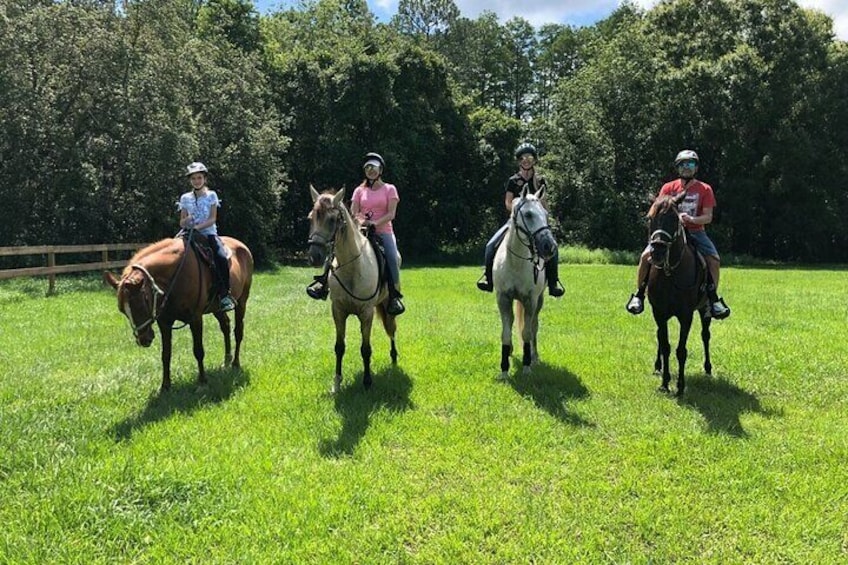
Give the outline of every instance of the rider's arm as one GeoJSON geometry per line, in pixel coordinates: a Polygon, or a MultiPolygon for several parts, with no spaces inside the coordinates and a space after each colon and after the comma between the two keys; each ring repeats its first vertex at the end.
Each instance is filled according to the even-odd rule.
{"type": "Polygon", "coordinates": [[[681,219],[685,222],[698,225],[707,225],[711,223],[713,214],[713,208],[712,207],[708,208],[703,208],[701,214],[697,216],[691,216],[686,213],[681,214],[681,219]]]}

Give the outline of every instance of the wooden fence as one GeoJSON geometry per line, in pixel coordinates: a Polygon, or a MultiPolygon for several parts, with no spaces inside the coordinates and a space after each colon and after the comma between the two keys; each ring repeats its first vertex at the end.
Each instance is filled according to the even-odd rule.
{"type": "Polygon", "coordinates": [[[58,274],[124,267],[128,259],[118,260],[109,260],[109,252],[126,251],[135,251],[147,245],[143,243],[123,243],[121,244],[61,245],[0,247],[0,256],[46,255],[46,266],[8,269],[0,270],[0,280],[21,277],[47,275],[49,283],[48,293],[53,294],[55,290],[55,278],[58,274]],[[68,253],[101,253],[100,261],[87,263],[63,264],[56,265],[56,255],[68,253]]]}

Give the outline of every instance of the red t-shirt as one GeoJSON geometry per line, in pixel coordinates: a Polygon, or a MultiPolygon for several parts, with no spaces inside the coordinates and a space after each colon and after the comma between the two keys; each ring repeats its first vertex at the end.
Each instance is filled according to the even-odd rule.
{"type": "MultiPolygon", "coordinates": [[[[710,185],[695,179],[691,181],[686,190],[686,196],[678,207],[679,213],[686,213],[691,216],[700,216],[705,208],[713,208],[717,205],[712,188],[710,185]]],[[[680,178],[663,185],[657,197],[667,195],[674,196],[679,194],[683,189],[683,179],[680,178]]],[[[685,227],[691,232],[705,230],[705,225],[696,224],[685,222],[685,227]]]]}

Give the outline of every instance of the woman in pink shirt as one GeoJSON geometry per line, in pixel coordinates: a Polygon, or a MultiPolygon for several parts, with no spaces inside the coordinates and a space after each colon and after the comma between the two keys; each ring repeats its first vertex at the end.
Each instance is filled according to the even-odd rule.
{"type": "MultiPolygon", "coordinates": [[[[399,273],[398,251],[392,223],[395,217],[399,198],[396,186],[383,181],[382,174],[385,168],[385,160],[378,153],[367,153],[364,159],[363,168],[365,178],[359,186],[354,190],[351,203],[351,213],[364,227],[373,228],[384,249],[388,273],[389,301],[386,310],[388,314],[395,316],[402,314],[406,309],[401,300],[399,273]]],[[[307,294],[314,299],[325,299],[328,293],[327,282],[327,270],[322,275],[316,276],[314,281],[307,289],[307,294]]]]}

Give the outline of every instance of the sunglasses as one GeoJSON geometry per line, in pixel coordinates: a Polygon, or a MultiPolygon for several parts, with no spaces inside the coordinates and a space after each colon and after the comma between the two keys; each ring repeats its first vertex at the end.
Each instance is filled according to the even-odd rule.
{"type": "Polygon", "coordinates": [[[697,166],[697,162],[694,160],[685,160],[687,161],[682,161],[676,166],[681,167],[690,168],[694,168],[697,166]]]}
{"type": "Polygon", "coordinates": [[[374,170],[378,170],[379,168],[380,167],[376,165],[372,165],[368,164],[370,165],[366,165],[362,168],[367,171],[374,170]]]}

